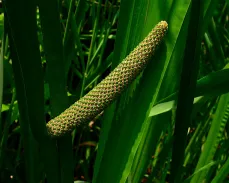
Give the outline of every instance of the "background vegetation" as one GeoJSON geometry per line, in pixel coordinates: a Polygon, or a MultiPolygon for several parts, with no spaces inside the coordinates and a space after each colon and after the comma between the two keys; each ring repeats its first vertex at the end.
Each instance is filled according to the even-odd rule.
{"type": "Polygon", "coordinates": [[[0,65],[0,178],[0,182],[57,183],[83,182],[104,183],[130,183],[170,182],[213,183],[228,182],[229,166],[228,152],[229,148],[229,125],[228,121],[229,115],[229,58],[229,1],[225,0],[140,0],[35,0],[6,0],[1,2],[0,29],[1,46],[0,65]],[[166,20],[169,25],[169,31],[163,43],[145,70],[119,99],[92,121],[83,129],[77,129],[69,136],[56,140],[52,140],[45,135],[46,129],[45,124],[93,88],[113,69],[122,61],[125,57],[146,35],[160,20],[166,20]]]}

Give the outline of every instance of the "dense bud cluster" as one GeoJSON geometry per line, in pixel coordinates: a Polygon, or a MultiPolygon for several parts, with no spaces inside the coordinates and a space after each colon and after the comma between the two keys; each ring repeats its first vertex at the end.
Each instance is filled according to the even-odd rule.
{"type": "Polygon", "coordinates": [[[53,137],[61,137],[73,131],[77,126],[81,126],[86,124],[100,113],[119,96],[122,92],[143,70],[151,57],[152,56],[164,37],[168,28],[168,24],[164,21],[162,21],[155,26],[155,27],[141,43],[119,64],[112,72],[93,89],[87,94],[71,106],[58,116],[48,122],[47,125],[48,133],[53,137]]]}

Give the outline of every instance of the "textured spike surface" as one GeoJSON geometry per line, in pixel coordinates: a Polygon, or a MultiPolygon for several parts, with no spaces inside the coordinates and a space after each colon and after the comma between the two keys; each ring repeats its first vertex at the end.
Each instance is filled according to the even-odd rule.
{"type": "Polygon", "coordinates": [[[161,20],[155,27],[141,43],[119,64],[112,72],[93,89],[87,94],[76,102],[62,113],[58,116],[51,120],[47,124],[47,129],[49,134],[53,137],[61,137],[73,131],[76,127],[81,126],[86,124],[100,113],[119,96],[122,92],[143,70],[151,57],[154,53],[156,49],[159,45],[167,32],[168,26],[167,22],[161,20]]]}

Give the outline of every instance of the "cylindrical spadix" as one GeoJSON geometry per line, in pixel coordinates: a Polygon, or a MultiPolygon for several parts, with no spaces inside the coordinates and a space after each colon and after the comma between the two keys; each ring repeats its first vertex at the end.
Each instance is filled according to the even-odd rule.
{"type": "Polygon", "coordinates": [[[111,73],[94,88],[87,94],[72,105],[62,113],[58,116],[48,122],[47,125],[48,134],[54,137],[60,137],[72,132],[76,127],[81,126],[86,124],[93,119],[99,114],[120,95],[125,88],[141,73],[159,45],[163,39],[168,29],[168,24],[164,21],[160,21],[142,42],[120,63],[111,73]]]}

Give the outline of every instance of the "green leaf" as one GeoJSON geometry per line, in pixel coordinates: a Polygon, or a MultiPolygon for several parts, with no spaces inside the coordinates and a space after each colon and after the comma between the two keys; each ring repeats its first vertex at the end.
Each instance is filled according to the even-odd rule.
{"type": "Polygon", "coordinates": [[[39,179],[37,171],[37,164],[39,164],[38,157],[38,151],[37,142],[42,142],[44,139],[45,128],[44,116],[43,118],[44,111],[43,88],[43,84],[41,64],[38,41],[37,38],[35,8],[36,10],[35,2],[26,0],[19,2],[15,2],[10,0],[4,3],[6,14],[5,14],[7,22],[6,21],[7,31],[9,34],[10,48],[12,59],[13,72],[15,80],[17,96],[20,114],[20,120],[21,134],[25,151],[25,157],[26,173],[25,178],[27,182],[35,182],[39,179]]]}
{"type": "MultiPolygon", "coordinates": [[[[218,96],[225,93],[229,92],[229,87],[227,84],[229,81],[229,70],[228,68],[229,64],[228,64],[224,67],[225,69],[214,72],[211,73],[201,78],[197,81],[197,84],[195,93],[195,97],[202,96],[218,96]]],[[[165,98],[164,98],[157,103],[160,103],[174,99],[177,96],[178,92],[175,92],[173,93],[165,98]]]]}
{"type": "MultiPolygon", "coordinates": [[[[169,111],[172,111],[173,108],[176,103],[175,104],[175,100],[173,101],[171,101],[155,105],[150,111],[149,117],[157,116],[157,115],[165,113],[169,111]]],[[[194,98],[193,104],[195,104],[199,102],[203,97],[202,96],[194,98]]]]}
{"type": "MultiPolygon", "coordinates": [[[[135,92],[133,92],[137,82],[129,87],[129,91],[125,92],[121,98],[117,103],[116,109],[112,107],[106,111],[105,116],[111,116],[115,114],[111,124],[111,117],[103,123],[103,131],[100,138],[98,153],[94,174],[93,182],[126,182],[126,180],[139,182],[142,174],[144,172],[150,156],[143,156],[144,151],[149,151],[148,154],[154,149],[149,146],[145,149],[141,146],[142,150],[138,151],[139,146],[146,141],[145,137],[150,138],[147,134],[152,126],[148,118],[152,106],[156,104],[156,100],[159,94],[160,89],[171,59],[181,28],[189,6],[189,3],[182,1],[168,2],[165,7],[163,1],[130,1],[124,0],[121,4],[120,17],[114,54],[114,66],[124,58],[152,28],[159,20],[168,20],[169,27],[169,31],[164,44],[162,44],[156,55],[148,65],[141,79],[135,92]],[[138,162],[140,163],[141,158],[145,159],[143,164],[138,167],[138,162]],[[140,170],[139,175],[135,175],[137,168],[140,170]],[[143,155],[136,155],[137,151],[143,155]],[[161,12],[163,8],[163,15],[161,12]],[[131,96],[132,98],[128,101],[131,96]]],[[[178,81],[172,78],[169,83],[172,84],[178,81]]],[[[157,129],[153,128],[151,132],[151,138],[154,131],[157,129]]],[[[179,46],[183,47],[183,38],[179,46]]],[[[174,58],[178,65],[180,60],[174,58]]],[[[153,147],[157,144],[151,144],[153,147]]],[[[182,34],[184,38],[186,34],[182,34]]]]}
{"type": "Polygon", "coordinates": [[[185,183],[189,183],[193,176],[200,175],[198,174],[202,173],[202,171],[206,171],[210,169],[210,167],[211,169],[213,165],[214,166],[218,164],[218,162],[210,161],[212,162],[210,162],[198,170],[196,171],[189,177],[183,182],[185,183]]]}
{"type": "Polygon", "coordinates": [[[7,104],[2,104],[1,108],[1,112],[8,111],[9,109],[10,104],[9,106],[9,104],[5,105],[7,104]]]}
{"type": "MultiPolygon", "coordinates": [[[[215,153],[217,149],[218,144],[220,140],[220,138],[223,134],[225,126],[229,118],[229,112],[228,114],[229,106],[229,94],[225,94],[221,96],[216,110],[215,115],[211,124],[211,125],[206,141],[203,146],[203,151],[202,151],[197,165],[195,169],[195,171],[197,171],[212,161],[215,153]]],[[[209,171],[210,170],[206,170],[199,173],[201,174],[196,175],[192,178],[191,183],[200,183],[204,181],[210,181],[210,175],[208,175],[209,171]]]]}
{"type": "Polygon", "coordinates": [[[26,177],[27,181],[32,183],[38,181],[42,177],[39,177],[40,173],[38,169],[40,166],[40,156],[42,156],[45,167],[47,178],[50,183],[54,182],[58,183],[59,179],[57,150],[55,142],[48,137],[44,117],[44,87],[43,72],[41,62],[37,33],[36,2],[32,0],[27,0],[16,2],[10,0],[5,3],[5,7],[7,19],[10,42],[10,47],[12,58],[13,71],[15,80],[18,103],[20,115],[20,130],[23,141],[23,147],[25,148],[26,172],[26,177]],[[41,154],[38,154],[38,142],[39,144],[41,154]]]}
{"type": "MultiPolygon", "coordinates": [[[[39,0],[38,2],[42,33],[43,37],[44,49],[47,65],[47,71],[46,73],[47,77],[47,81],[49,85],[50,98],[51,116],[55,117],[65,110],[68,106],[68,101],[66,87],[66,83],[65,70],[66,66],[65,66],[63,50],[60,19],[60,14],[57,1],[53,0],[45,1],[47,0],[39,0]]],[[[62,139],[58,140],[58,151],[59,161],[60,165],[59,165],[61,173],[59,181],[66,183],[72,183],[74,175],[73,172],[73,155],[72,146],[71,135],[69,135],[62,139]]],[[[51,168],[48,165],[47,170],[51,168]]]]}
{"type": "Polygon", "coordinates": [[[4,24],[4,15],[2,15],[4,14],[0,15],[0,30],[1,46],[0,62],[0,113],[2,110],[2,104],[3,88],[3,67],[4,53],[4,49],[5,43],[4,45],[5,41],[4,42],[5,37],[3,32],[4,24]]]}

